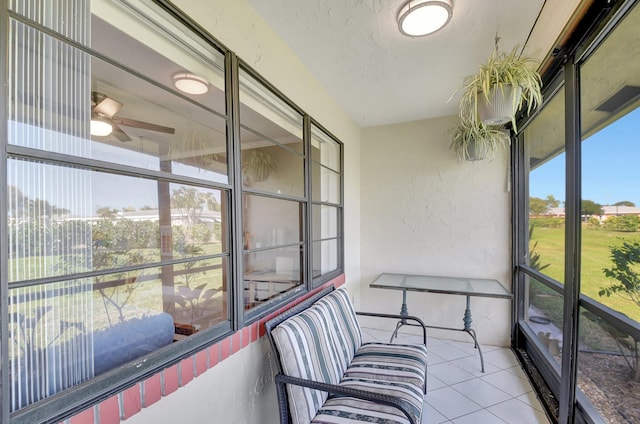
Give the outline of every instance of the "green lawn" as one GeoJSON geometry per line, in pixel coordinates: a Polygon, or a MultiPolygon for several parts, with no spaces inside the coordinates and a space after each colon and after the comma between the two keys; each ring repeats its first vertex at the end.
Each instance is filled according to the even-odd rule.
{"type": "MultiPolygon", "coordinates": [[[[640,232],[629,233],[605,231],[601,229],[595,229],[583,226],[582,232],[581,271],[581,290],[583,294],[616,310],[623,313],[640,322],[640,308],[634,303],[616,295],[609,297],[600,297],[598,293],[602,287],[608,286],[609,280],[603,275],[603,269],[612,267],[609,247],[621,245],[623,239],[628,241],[640,239],[640,232]]],[[[564,280],[564,227],[555,228],[535,227],[530,246],[537,242],[535,250],[540,256],[540,265],[548,264],[550,265],[541,272],[561,282],[564,280]]]]}

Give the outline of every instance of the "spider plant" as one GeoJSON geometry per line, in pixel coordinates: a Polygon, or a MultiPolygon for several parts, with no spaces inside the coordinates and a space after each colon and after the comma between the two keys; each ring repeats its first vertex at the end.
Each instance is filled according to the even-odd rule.
{"type": "Polygon", "coordinates": [[[516,130],[515,115],[526,103],[528,116],[542,101],[541,87],[542,83],[540,75],[535,69],[537,61],[518,52],[519,47],[515,46],[509,53],[501,52],[496,48],[485,64],[480,65],[477,73],[466,78],[463,85],[463,93],[460,104],[460,116],[462,120],[477,122],[479,105],[483,101],[490,104],[494,90],[499,90],[501,95],[509,92],[512,112],[511,121],[515,132],[516,130]]]}
{"type": "Polygon", "coordinates": [[[487,157],[493,159],[498,148],[509,144],[509,138],[505,132],[499,128],[487,126],[479,121],[466,121],[462,120],[453,130],[452,142],[450,148],[454,150],[461,161],[464,160],[472,161],[481,160],[487,157]]]}

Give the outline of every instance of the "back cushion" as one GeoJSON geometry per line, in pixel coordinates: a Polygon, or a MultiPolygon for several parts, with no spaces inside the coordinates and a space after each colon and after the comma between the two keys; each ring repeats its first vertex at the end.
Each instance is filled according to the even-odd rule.
{"type": "MultiPolygon", "coordinates": [[[[315,305],[301,313],[290,318],[282,323],[271,332],[279,352],[283,371],[285,375],[333,384],[338,384],[342,375],[337,347],[331,340],[329,336],[331,327],[328,321],[331,317],[325,306],[315,305]]],[[[328,393],[299,386],[288,385],[289,410],[294,424],[308,424],[325,401],[328,393]]]]}
{"type": "Polygon", "coordinates": [[[340,356],[338,360],[340,376],[344,373],[353,359],[355,353],[360,347],[362,343],[362,337],[360,327],[352,304],[348,292],[343,287],[332,292],[318,301],[314,306],[326,308],[327,312],[331,318],[330,323],[332,327],[330,333],[331,343],[338,347],[340,356]]]}

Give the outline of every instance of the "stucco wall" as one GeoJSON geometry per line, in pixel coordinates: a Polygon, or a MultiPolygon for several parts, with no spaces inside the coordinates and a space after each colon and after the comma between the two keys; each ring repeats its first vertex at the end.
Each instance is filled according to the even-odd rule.
{"type": "MultiPolygon", "coordinates": [[[[458,117],[447,117],[364,129],[362,137],[362,163],[361,174],[362,212],[362,308],[399,313],[402,292],[368,288],[368,284],[381,272],[390,272],[487,278],[496,279],[510,290],[510,194],[508,190],[508,157],[506,149],[500,151],[493,161],[460,162],[449,148],[450,136],[447,131],[456,124],[458,117]]],[[[499,299],[472,298],[473,320],[481,343],[508,346],[511,301],[499,299]]],[[[414,293],[408,295],[409,313],[423,317],[429,325],[462,326],[465,297],[414,293]]],[[[437,334],[443,337],[470,340],[465,333],[444,332],[437,334]]]]}

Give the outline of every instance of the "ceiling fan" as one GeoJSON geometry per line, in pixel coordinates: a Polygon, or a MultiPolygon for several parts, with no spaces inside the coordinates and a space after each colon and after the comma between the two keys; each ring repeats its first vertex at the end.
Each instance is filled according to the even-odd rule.
{"type": "Polygon", "coordinates": [[[123,143],[132,140],[121,127],[141,128],[146,130],[169,134],[175,134],[175,129],[147,122],[115,116],[123,104],[113,99],[102,93],[93,91],[91,94],[92,107],[91,114],[91,135],[101,137],[106,137],[110,135],[123,143]]]}

